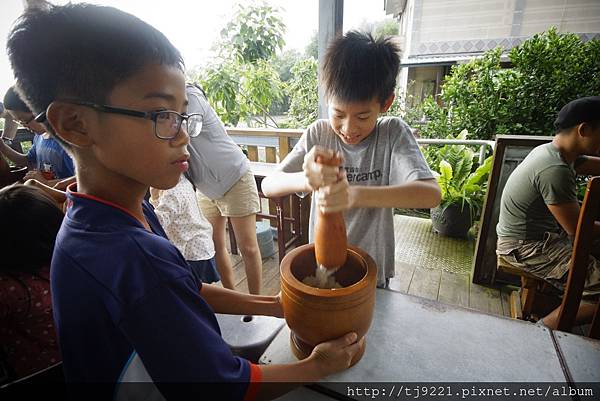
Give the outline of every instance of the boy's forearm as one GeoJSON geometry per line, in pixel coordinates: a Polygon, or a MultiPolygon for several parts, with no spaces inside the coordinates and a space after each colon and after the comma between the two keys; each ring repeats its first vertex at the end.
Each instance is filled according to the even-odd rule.
{"type": "Polygon", "coordinates": [[[292,193],[301,192],[311,192],[311,190],[308,186],[304,172],[291,173],[279,172],[275,172],[264,178],[261,184],[262,191],[267,197],[284,196],[292,193]]]}
{"type": "Polygon", "coordinates": [[[63,180],[59,178],[57,179],[46,180],[45,185],[52,187],[58,183],[59,182],[63,180]]]}
{"type": "Polygon", "coordinates": [[[279,316],[281,313],[280,304],[277,297],[273,296],[266,296],[252,295],[231,290],[209,284],[202,284],[201,295],[216,313],[222,313],[227,314],[279,316]]]}
{"type": "Polygon", "coordinates": [[[324,377],[320,373],[317,365],[312,357],[293,363],[284,365],[260,365],[261,373],[261,382],[256,399],[259,400],[271,400],[281,396],[295,388],[307,383],[312,383],[318,381],[324,377]]]}
{"type": "Polygon", "coordinates": [[[9,146],[0,139],[0,152],[10,160],[18,166],[22,167],[28,165],[28,160],[27,156],[16,151],[9,146]]]}
{"type": "Polygon", "coordinates": [[[441,198],[440,190],[436,180],[418,180],[401,185],[393,186],[351,186],[350,190],[354,192],[351,207],[356,208],[431,208],[439,205],[441,198]]]}

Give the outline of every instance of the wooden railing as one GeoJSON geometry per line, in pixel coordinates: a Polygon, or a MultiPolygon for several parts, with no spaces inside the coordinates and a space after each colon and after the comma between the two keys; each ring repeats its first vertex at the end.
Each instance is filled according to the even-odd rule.
{"type": "MultiPolygon", "coordinates": [[[[252,161],[257,161],[271,163],[278,163],[287,155],[293,146],[301,136],[304,131],[300,129],[277,129],[255,128],[227,128],[228,133],[238,145],[242,145],[246,147],[248,151],[248,158],[252,161]],[[260,160],[259,155],[259,147],[265,147],[265,156],[264,160],[260,160]]],[[[445,145],[466,145],[479,147],[479,162],[483,163],[485,157],[488,153],[488,149],[493,150],[495,145],[495,141],[479,140],[434,139],[422,138],[417,138],[417,142],[420,146],[427,145],[432,145],[436,146],[445,145]]]]}
{"type": "Polygon", "coordinates": [[[269,163],[278,163],[286,156],[303,133],[302,129],[276,129],[254,128],[227,128],[227,132],[238,145],[244,145],[248,151],[248,158],[252,161],[263,161],[269,163]],[[260,160],[259,155],[259,147],[265,147],[265,156],[264,160],[260,160]]]}

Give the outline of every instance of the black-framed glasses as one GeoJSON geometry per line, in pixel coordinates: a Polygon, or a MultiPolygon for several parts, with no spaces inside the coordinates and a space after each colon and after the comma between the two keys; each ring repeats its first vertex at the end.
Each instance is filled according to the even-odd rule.
{"type": "MultiPolygon", "coordinates": [[[[202,126],[202,115],[198,113],[188,114],[181,114],[177,112],[169,110],[151,111],[147,112],[121,108],[105,105],[101,105],[90,102],[75,100],[62,100],[65,102],[90,107],[100,112],[107,113],[125,115],[140,118],[148,119],[154,122],[154,130],[155,136],[161,139],[169,140],[175,138],[178,134],[184,122],[187,133],[191,137],[195,137],[200,134],[202,126]]],[[[37,122],[43,122],[47,119],[45,110],[33,119],[37,122]]]]}

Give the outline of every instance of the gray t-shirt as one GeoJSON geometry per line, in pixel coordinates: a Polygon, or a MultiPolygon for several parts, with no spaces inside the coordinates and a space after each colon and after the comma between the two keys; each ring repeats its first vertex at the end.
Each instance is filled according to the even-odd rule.
{"type": "Polygon", "coordinates": [[[209,104],[201,91],[196,87],[189,85],[185,87],[189,104],[188,103],[187,114],[198,113],[203,114],[203,120],[201,132],[197,137],[191,138],[188,148],[190,155],[190,167],[189,171],[193,182],[197,189],[210,199],[219,199],[250,169],[250,164],[247,158],[238,145],[231,139],[221,121],[209,104]]]}
{"type": "Polygon", "coordinates": [[[534,148],[509,176],[502,194],[499,220],[496,230],[499,237],[520,240],[543,240],[545,232],[557,232],[561,229],[546,205],[560,204],[577,201],[576,186],[576,173],[573,166],[563,161],[558,150],[551,142],[534,148]]]}
{"type": "MultiPolygon", "coordinates": [[[[301,172],[304,156],[315,145],[339,151],[343,154],[346,173],[350,185],[375,186],[398,185],[417,180],[434,178],[408,125],[398,118],[387,117],[379,119],[373,132],[359,144],[353,145],[344,144],[333,131],[328,120],[319,120],[309,126],[293,149],[277,168],[285,172],[301,172]]],[[[392,208],[358,208],[345,211],[344,216],[349,244],[357,246],[369,253],[378,266],[378,286],[384,285],[386,279],[394,276],[395,263],[394,258],[395,244],[392,208]]],[[[316,216],[316,200],[313,195],[312,199],[309,232],[309,238],[312,243],[316,216]]]]}

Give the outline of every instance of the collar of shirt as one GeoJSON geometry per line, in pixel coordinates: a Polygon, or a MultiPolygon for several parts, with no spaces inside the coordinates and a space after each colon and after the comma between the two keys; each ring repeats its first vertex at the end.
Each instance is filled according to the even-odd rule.
{"type": "MultiPolygon", "coordinates": [[[[67,210],[66,215],[70,222],[82,224],[88,226],[92,226],[100,230],[104,227],[108,227],[121,226],[146,230],[143,224],[130,212],[126,209],[109,201],[89,195],[76,192],[76,183],[72,183],[67,189],[67,210]]],[[[154,212],[152,207],[145,199],[142,203],[143,213],[152,231],[156,234],[167,238],[167,237],[154,212]]]]}

